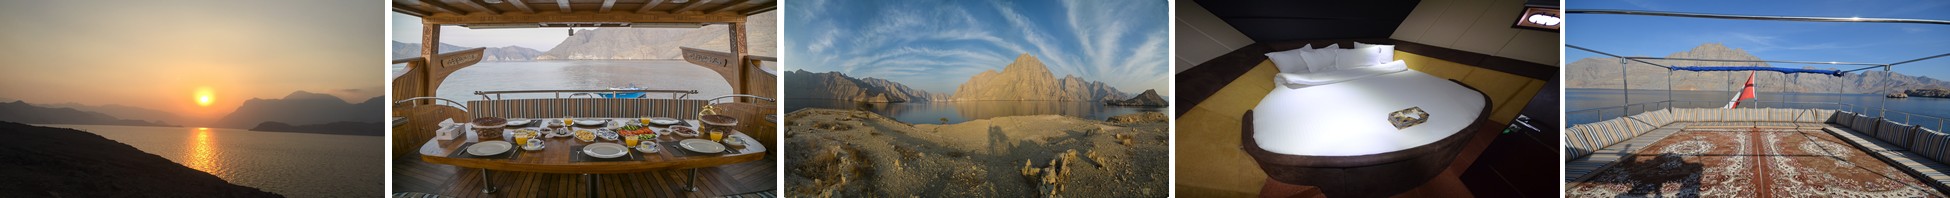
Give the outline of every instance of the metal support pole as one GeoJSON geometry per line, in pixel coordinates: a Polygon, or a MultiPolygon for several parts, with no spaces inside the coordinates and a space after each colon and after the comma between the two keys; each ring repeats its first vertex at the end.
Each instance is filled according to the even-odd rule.
{"type": "Polygon", "coordinates": [[[697,168],[692,168],[690,172],[686,190],[691,192],[695,192],[699,189],[695,186],[695,182],[696,182],[698,178],[697,177],[698,172],[697,168]]]}
{"type": "Polygon", "coordinates": [[[599,175],[593,174],[582,174],[586,179],[588,185],[586,197],[597,197],[598,187],[598,183],[597,183],[599,175]]]}
{"type": "Polygon", "coordinates": [[[488,169],[480,169],[483,178],[482,179],[483,187],[482,192],[485,194],[492,194],[498,190],[492,185],[491,180],[491,175],[488,169]]]}
{"type": "Polygon", "coordinates": [[[1629,70],[1626,69],[1627,64],[1626,59],[1620,58],[1619,60],[1621,72],[1621,86],[1623,94],[1623,102],[1625,109],[1621,113],[1621,117],[1625,116],[1630,113],[1629,110],[1629,104],[1633,104],[1630,100],[1629,85],[1629,80],[1628,76],[1629,70]]]}

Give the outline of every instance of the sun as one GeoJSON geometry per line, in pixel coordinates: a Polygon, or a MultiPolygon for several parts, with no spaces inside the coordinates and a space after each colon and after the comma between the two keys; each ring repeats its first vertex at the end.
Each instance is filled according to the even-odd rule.
{"type": "Polygon", "coordinates": [[[214,101],[214,95],[213,90],[208,87],[200,87],[194,93],[196,100],[197,105],[205,107],[210,106],[214,101]]]}

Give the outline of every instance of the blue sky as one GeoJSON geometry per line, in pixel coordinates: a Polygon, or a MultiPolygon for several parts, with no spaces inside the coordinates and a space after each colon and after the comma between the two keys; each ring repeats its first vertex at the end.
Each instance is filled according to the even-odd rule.
{"type": "MultiPolygon", "coordinates": [[[[1568,14],[1567,18],[1565,43],[1626,56],[1663,56],[1687,50],[1704,43],[1722,43],[1730,47],[1744,50],[1766,60],[1859,62],[1864,63],[1892,63],[1946,53],[1950,53],[1950,25],[1874,23],[1849,23],[1737,20],[1605,14],[1568,14]]],[[[1950,1],[1932,0],[1889,0],[1867,1],[1821,0],[1745,1],[1724,1],[1580,0],[1567,2],[1566,9],[1613,9],[1747,15],[1886,18],[1950,20],[1950,1]]],[[[1909,75],[1920,75],[1940,79],[1950,79],[1950,56],[1896,66],[1892,71],[1909,75]]],[[[1564,59],[1568,62],[1602,55],[1566,48],[1564,59]]],[[[1833,65],[1773,64],[1778,67],[1804,67],[1856,69],[1862,66],[1833,65]]]]}
{"type": "Polygon", "coordinates": [[[1151,88],[1168,95],[1168,4],[1164,1],[1123,1],[1101,0],[1073,1],[948,1],[926,0],[871,0],[861,1],[795,0],[784,4],[783,54],[786,70],[805,70],[815,72],[838,71],[857,78],[871,77],[888,79],[934,93],[952,93],[959,84],[985,70],[1000,70],[1020,54],[1027,53],[1037,57],[1059,78],[1069,75],[1105,82],[1122,91],[1135,94],[1151,88]]]}

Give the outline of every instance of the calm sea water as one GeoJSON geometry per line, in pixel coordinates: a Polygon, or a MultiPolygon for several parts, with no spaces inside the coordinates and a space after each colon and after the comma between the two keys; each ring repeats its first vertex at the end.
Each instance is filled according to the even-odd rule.
{"type": "Polygon", "coordinates": [[[371,197],[384,196],[385,173],[384,142],[381,137],[272,132],[260,132],[236,129],[83,125],[43,125],[51,127],[68,128],[91,132],[195,169],[210,173],[232,183],[256,188],[292,197],[371,197]]]}
{"type": "MultiPolygon", "coordinates": [[[[1789,93],[1767,92],[1756,93],[1758,102],[1747,102],[1740,107],[1790,107],[1799,108],[1818,107],[1831,109],[1838,108],[1853,108],[1855,112],[1866,112],[1870,115],[1877,115],[1884,108],[1892,112],[1886,113],[1892,120],[1903,121],[1905,115],[1893,111],[1897,111],[1950,119],[1950,99],[1917,97],[1896,99],[1877,94],[1789,93]],[[1816,104],[1812,103],[1836,103],[1853,105],[1816,104]]],[[[1730,91],[1671,91],[1669,95],[1667,90],[1630,90],[1630,95],[1618,89],[1567,89],[1565,95],[1565,109],[1569,111],[1566,115],[1566,124],[1580,124],[1594,122],[1618,116],[1621,110],[1616,108],[1608,109],[1600,113],[1596,111],[1577,111],[1596,108],[1614,107],[1630,104],[1664,101],[1669,99],[1679,101],[1699,101],[1679,103],[1675,106],[1687,108],[1721,107],[1734,95],[1730,91]],[[1624,102],[1628,96],[1631,103],[1624,102]]],[[[1937,128],[1938,120],[1917,116],[1907,118],[1910,122],[1932,128],[1937,128]]],[[[1643,111],[1635,106],[1631,111],[1643,111]]]]}
{"type": "MultiPolygon", "coordinates": [[[[1112,116],[1141,112],[1163,112],[1166,108],[1155,108],[1116,106],[1105,105],[1099,102],[1047,101],[968,101],[964,102],[891,103],[869,103],[866,108],[874,112],[891,117],[903,122],[937,124],[942,123],[941,119],[947,119],[949,123],[958,123],[976,119],[982,119],[1005,116],[1032,115],[1063,115],[1095,120],[1103,120],[1112,116]]],[[[805,108],[855,109],[861,108],[861,103],[850,101],[826,99],[810,99],[793,98],[784,100],[787,112],[795,111],[805,108]]]]}
{"type": "MultiPolygon", "coordinates": [[[[483,98],[473,92],[480,91],[583,89],[602,89],[634,85],[648,89],[695,90],[700,92],[689,97],[696,99],[705,99],[730,94],[732,88],[719,74],[710,69],[680,60],[559,60],[555,61],[527,61],[481,62],[458,71],[448,77],[437,90],[438,97],[464,102],[483,98]]],[[[520,98],[554,98],[554,94],[514,94],[502,96],[507,99],[520,98]]],[[[403,74],[405,70],[404,64],[396,64],[391,67],[395,76],[403,74]]],[[[656,98],[669,98],[669,94],[650,94],[656,98]]]]}

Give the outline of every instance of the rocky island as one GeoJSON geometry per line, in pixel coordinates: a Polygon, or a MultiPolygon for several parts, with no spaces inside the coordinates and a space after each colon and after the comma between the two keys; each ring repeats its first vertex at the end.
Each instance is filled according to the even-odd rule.
{"type": "Polygon", "coordinates": [[[1146,89],[1146,91],[1133,98],[1122,100],[1107,100],[1105,104],[1119,106],[1133,106],[1156,107],[1161,107],[1169,105],[1162,97],[1153,90],[1146,89]]]}
{"type": "Polygon", "coordinates": [[[282,196],[254,188],[232,184],[210,174],[181,165],[164,158],[92,133],[70,129],[33,126],[10,122],[0,122],[0,133],[10,137],[8,143],[0,144],[0,168],[0,174],[6,177],[0,180],[0,196],[9,197],[146,197],[169,196],[192,197],[278,197],[282,196]]]}
{"type": "Polygon", "coordinates": [[[1950,89],[1932,88],[1927,88],[1923,89],[1916,89],[1906,90],[1900,93],[1908,96],[1922,97],[1941,98],[1950,98],[1950,89]]]}

